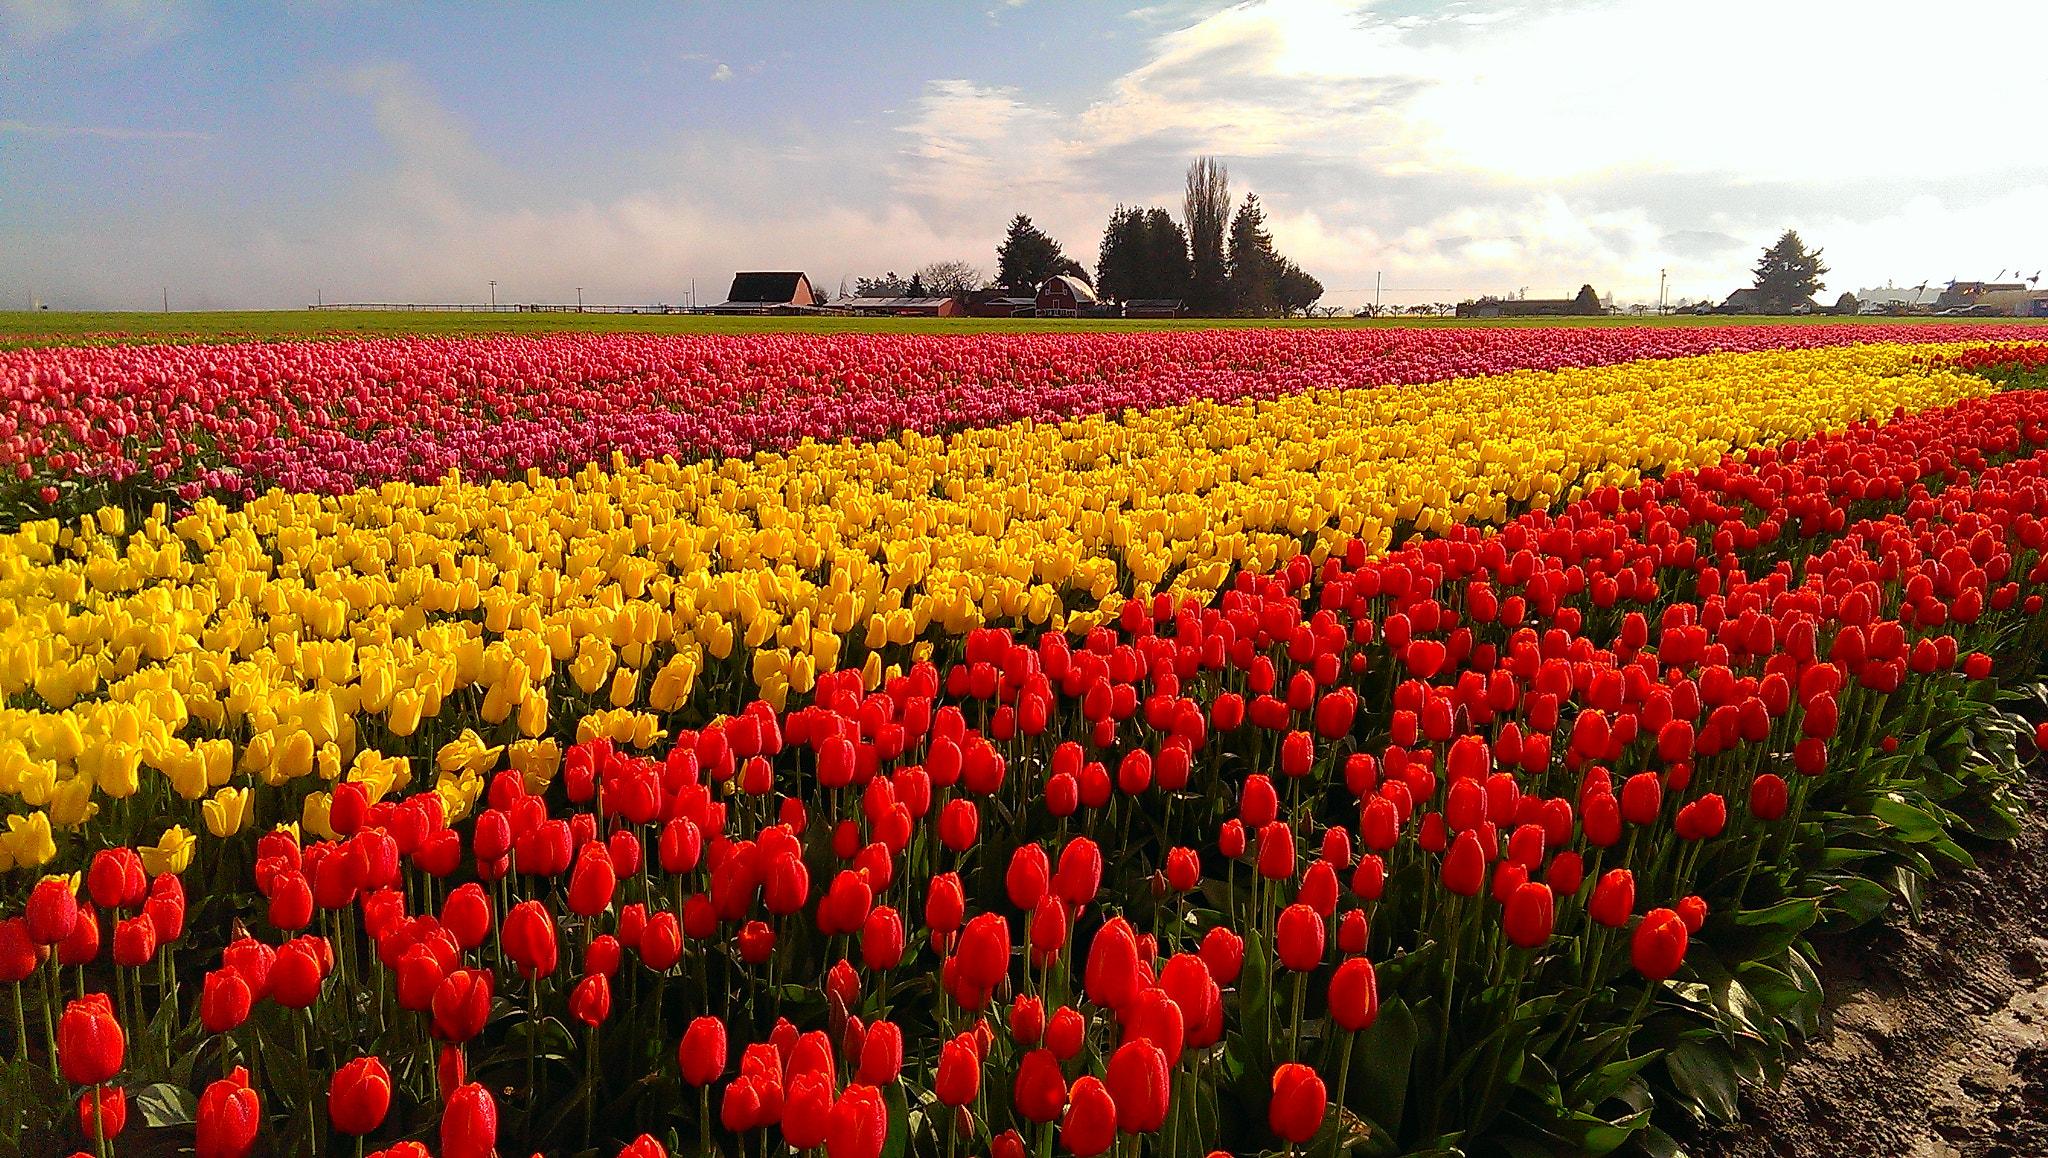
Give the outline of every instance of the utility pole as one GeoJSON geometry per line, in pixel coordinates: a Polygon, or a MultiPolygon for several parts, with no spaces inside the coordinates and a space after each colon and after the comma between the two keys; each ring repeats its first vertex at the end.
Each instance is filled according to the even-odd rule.
{"type": "Polygon", "coordinates": [[[163,292],[163,312],[167,314],[168,312],[168,292],[167,287],[164,287],[163,292]]]}
{"type": "Polygon", "coordinates": [[[1660,269],[1660,285],[1658,303],[1658,311],[1661,316],[1665,312],[1666,290],[1666,269],[1660,269]]]}
{"type": "Polygon", "coordinates": [[[489,280],[490,292],[490,305],[492,310],[495,311],[495,288],[498,283],[495,279],[489,280]]]}
{"type": "Polygon", "coordinates": [[[578,313],[583,312],[583,287],[579,286],[575,288],[577,289],[578,313]]]}
{"type": "Polygon", "coordinates": [[[1381,308],[1381,284],[1382,276],[1381,272],[1376,271],[1375,276],[1375,293],[1374,313],[1377,317],[1381,308]]]}

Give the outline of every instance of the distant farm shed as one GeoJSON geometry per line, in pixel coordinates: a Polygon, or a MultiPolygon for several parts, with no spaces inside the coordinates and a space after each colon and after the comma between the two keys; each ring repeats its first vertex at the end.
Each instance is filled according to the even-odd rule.
{"type": "Polygon", "coordinates": [[[1591,285],[1584,285],[1575,297],[1567,299],[1504,299],[1486,298],[1459,303],[1456,310],[1457,317],[1492,318],[1540,316],[1600,316],[1605,311],[1591,285]]]}
{"type": "Polygon", "coordinates": [[[951,297],[855,297],[845,301],[842,306],[851,314],[867,316],[923,317],[955,317],[965,313],[960,303],[951,297]]]}
{"type": "Polygon", "coordinates": [[[1133,299],[1123,303],[1123,317],[1128,318],[1179,318],[1186,314],[1184,303],[1181,299],[1133,299]]]}
{"type": "Polygon", "coordinates": [[[713,314],[764,314],[782,312],[806,312],[819,306],[820,300],[804,272],[783,271],[736,272],[726,301],[707,308],[713,314]]]}
{"type": "Polygon", "coordinates": [[[977,317],[997,317],[1001,318],[1032,317],[1037,311],[1037,298],[1019,292],[998,288],[970,292],[965,296],[964,307],[966,315],[977,317]]]}

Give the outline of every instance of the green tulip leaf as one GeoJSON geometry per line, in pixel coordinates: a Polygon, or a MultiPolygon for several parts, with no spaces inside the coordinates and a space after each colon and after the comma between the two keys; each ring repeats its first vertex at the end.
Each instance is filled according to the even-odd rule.
{"type": "Polygon", "coordinates": [[[153,1083],[135,1092],[129,1101],[145,1126],[157,1128],[187,1125],[196,1121],[197,1099],[189,1090],[167,1083],[153,1083]]]}

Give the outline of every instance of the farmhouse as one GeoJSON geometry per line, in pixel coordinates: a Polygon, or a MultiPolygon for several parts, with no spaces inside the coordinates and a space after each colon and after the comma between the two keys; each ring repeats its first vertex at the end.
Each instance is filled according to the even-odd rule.
{"type": "Polygon", "coordinates": [[[708,307],[708,313],[734,315],[810,312],[822,304],[804,272],[740,272],[735,275],[726,301],[708,307]]]}

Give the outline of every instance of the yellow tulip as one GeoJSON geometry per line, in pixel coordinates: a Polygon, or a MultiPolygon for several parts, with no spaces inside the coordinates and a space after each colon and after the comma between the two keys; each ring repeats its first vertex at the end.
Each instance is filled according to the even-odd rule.
{"type": "Polygon", "coordinates": [[[98,804],[92,800],[94,785],[90,778],[79,776],[57,782],[49,796],[49,821],[67,830],[75,829],[89,821],[98,811],[98,804]]]}
{"type": "Polygon", "coordinates": [[[7,817],[8,831],[5,838],[9,855],[16,866],[34,868],[48,863],[56,857],[51,818],[45,812],[37,811],[26,816],[11,815],[7,817]]]}
{"type": "Polygon", "coordinates": [[[202,812],[206,828],[214,837],[224,839],[235,835],[248,825],[251,819],[251,791],[246,788],[222,788],[202,802],[202,812]]]}
{"type": "Polygon", "coordinates": [[[456,739],[444,745],[436,755],[436,765],[443,773],[465,771],[481,774],[495,769],[504,746],[486,747],[473,729],[465,729],[456,739]]]}
{"type": "Polygon", "coordinates": [[[314,792],[305,797],[301,812],[300,823],[303,829],[324,840],[338,839],[338,835],[330,826],[331,796],[328,792],[314,792]]]}
{"type": "Polygon", "coordinates": [[[164,874],[181,875],[191,864],[196,847],[196,837],[182,826],[173,826],[165,831],[154,846],[138,846],[136,850],[141,858],[145,870],[152,876],[164,874]]]}

